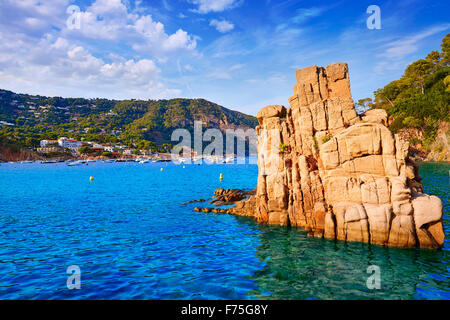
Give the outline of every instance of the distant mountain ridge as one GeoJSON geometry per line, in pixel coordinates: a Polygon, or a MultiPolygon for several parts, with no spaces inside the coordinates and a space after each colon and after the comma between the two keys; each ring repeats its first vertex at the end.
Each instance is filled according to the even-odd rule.
{"type": "Polygon", "coordinates": [[[28,148],[37,147],[41,139],[55,139],[62,136],[72,137],[76,139],[104,143],[121,143],[143,149],[158,149],[158,146],[171,143],[171,135],[174,129],[185,128],[193,133],[194,121],[202,121],[204,129],[217,128],[223,132],[227,129],[245,129],[255,128],[258,123],[255,117],[236,111],[231,110],[204,99],[187,99],[181,98],[166,100],[121,100],[49,97],[36,95],[20,94],[0,89],[0,122],[0,142],[16,145],[28,148]]]}

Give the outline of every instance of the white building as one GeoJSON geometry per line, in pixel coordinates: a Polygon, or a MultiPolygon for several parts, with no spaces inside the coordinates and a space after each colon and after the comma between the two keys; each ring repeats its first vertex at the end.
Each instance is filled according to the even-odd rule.
{"type": "Polygon", "coordinates": [[[91,143],[93,149],[94,148],[99,148],[97,149],[101,148],[105,148],[103,146],[99,144],[94,142],[95,143],[91,143]]]}
{"type": "Polygon", "coordinates": [[[37,148],[37,152],[43,154],[49,153],[52,152],[57,152],[62,150],[57,147],[40,147],[42,148],[37,148]]]}
{"type": "Polygon", "coordinates": [[[81,142],[73,139],[65,138],[67,137],[63,137],[59,139],[58,138],[58,143],[62,148],[66,148],[71,150],[72,151],[77,153],[82,144],[81,142]]]}
{"type": "Polygon", "coordinates": [[[132,149],[124,149],[123,152],[124,155],[132,155],[134,150],[132,149]]]}
{"type": "Polygon", "coordinates": [[[41,140],[40,142],[40,146],[41,148],[45,148],[47,145],[52,144],[56,144],[59,142],[56,140],[41,140]]]}

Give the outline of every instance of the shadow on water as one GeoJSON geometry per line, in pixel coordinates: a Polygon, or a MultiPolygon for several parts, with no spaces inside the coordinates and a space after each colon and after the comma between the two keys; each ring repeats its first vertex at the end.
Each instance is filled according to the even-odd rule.
{"type": "MultiPolygon", "coordinates": [[[[249,297],[257,299],[450,299],[449,228],[449,175],[450,164],[424,164],[421,168],[421,173],[424,177],[424,186],[427,193],[439,196],[444,203],[444,219],[446,239],[443,250],[410,249],[390,248],[360,243],[347,243],[320,239],[308,238],[306,232],[299,229],[259,225],[257,227],[261,233],[256,253],[258,260],[264,263],[264,267],[250,276],[259,289],[248,292],[249,297]],[[373,274],[367,272],[367,268],[373,265],[379,266],[381,273],[381,290],[371,290],[367,289],[366,280],[373,274]]],[[[255,225],[254,221],[247,218],[236,218],[244,223],[255,225]]]]}

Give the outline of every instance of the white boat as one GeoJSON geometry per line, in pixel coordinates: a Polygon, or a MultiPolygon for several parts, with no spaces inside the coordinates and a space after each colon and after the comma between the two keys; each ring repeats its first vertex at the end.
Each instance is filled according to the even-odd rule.
{"type": "Polygon", "coordinates": [[[79,161],[75,161],[67,162],[65,163],[69,166],[75,166],[82,165],[86,163],[86,161],[80,160],[79,161]]]}
{"type": "Polygon", "coordinates": [[[235,161],[235,157],[233,156],[231,157],[227,157],[224,159],[224,163],[234,163],[235,161]]]}
{"type": "Polygon", "coordinates": [[[138,162],[141,164],[149,163],[151,161],[148,159],[144,159],[138,162]]]}
{"type": "Polygon", "coordinates": [[[190,163],[189,160],[190,159],[181,158],[176,159],[172,160],[174,164],[180,165],[190,163]]]}
{"type": "Polygon", "coordinates": [[[45,161],[41,161],[41,164],[53,164],[57,163],[57,161],[49,160],[45,161]]]}
{"type": "Polygon", "coordinates": [[[217,156],[209,156],[205,158],[207,159],[206,160],[210,163],[217,163],[215,164],[223,163],[223,157],[217,156]]]}

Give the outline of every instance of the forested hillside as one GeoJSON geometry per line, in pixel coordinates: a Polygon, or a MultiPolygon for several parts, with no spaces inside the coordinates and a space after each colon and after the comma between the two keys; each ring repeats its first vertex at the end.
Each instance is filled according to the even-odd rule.
{"type": "Polygon", "coordinates": [[[194,121],[202,121],[205,128],[217,128],[223,130],[230,128],[254,128],[257,124],[256,118],[239,112],[230,110],[216,104],[203,99],[147,100],[149,101],[133,100],[118,101],[103,99],[82,99],[36,96],[15,93],[0,89],[0,144],[32,149],[37,147],[41,139],[55,139],[64,136],[80,140],[102,143],[119,143],[140,149],[156,151],[166,150],[165,146],[171,143],[171,134],[174,129],[181,128],[192,130],[194,121]]]}
{"type": "Polygon", "coordinates": [[[448,155],[448,124],[450,117],[450,33],[443,38],[440,51],[432,51],[424,58],[414,62],[407,67],[402,77],[398,80],[393,81],[384,87],[374,92],[374,101],[368,98],[358,101],[359,107],[384,108],[391,117],[390,128],[394,133],[400,133],[408,137],[411,144],[424,151],[443,153],[443,161],[448,155]]]}

